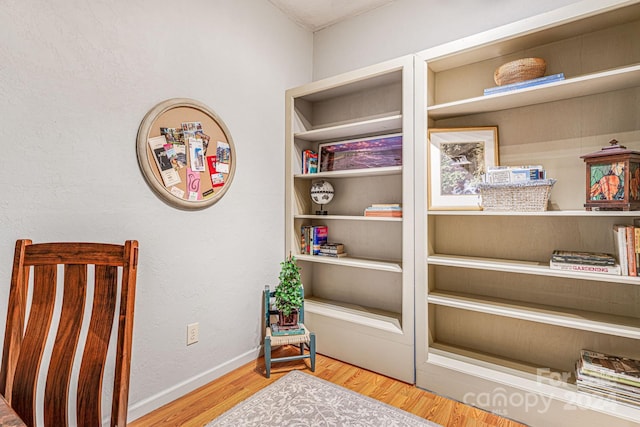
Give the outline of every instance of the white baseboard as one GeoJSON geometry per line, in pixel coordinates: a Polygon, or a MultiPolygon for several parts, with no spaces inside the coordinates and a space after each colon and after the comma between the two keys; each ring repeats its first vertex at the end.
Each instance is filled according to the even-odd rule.
{"type": "Polygon", "coordinates": [[[127,419],[129,422],[141,417],[164,405],[173,401],[202,386],[252,361],[256,360],[259,356],[262,346],[255,348],[211,369],[175,385],[161,392],[142,400],[129,405],[127,419]]]}

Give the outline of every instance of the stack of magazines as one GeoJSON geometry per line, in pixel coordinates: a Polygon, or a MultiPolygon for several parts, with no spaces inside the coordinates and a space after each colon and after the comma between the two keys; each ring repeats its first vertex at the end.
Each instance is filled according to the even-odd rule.
{"type": "Polygon", "coordinates": [[[586,392],[621,403],[636,407],[640,406],[640,360],[636,360],[587,350],[581,350],[581,356],[576,365],[577,390],[586,392]]]}
{"type": "Polygon", "coordinates": [[[551,257],[550,264],[551,269],[579,272],[598,273],[621,275],[620,267],[613,255],[606,253],[583,252],[560,250],[554,250],[551,257]]]}

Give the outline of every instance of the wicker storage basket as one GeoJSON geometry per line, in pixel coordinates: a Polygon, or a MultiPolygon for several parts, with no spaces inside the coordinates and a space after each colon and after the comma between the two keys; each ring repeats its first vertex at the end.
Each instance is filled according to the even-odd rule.
{"type": "Polygon", "coordinates": [[[491,211],[512,211],[527,212],[546,211],[551,190],[556,181],[555,179],[543,179],[514,184],[489,184],[483,183],[478,185],[481,197],[481,205],[484,210],[491,211]]]}
{"type": "Polygon", "coordinates": [[[540,58],[525,58],[506,63],[497,68],[494,73],[494,81],[498,86],[530,80],[544,76],[546,69],[546,63],[544,59],[540,58]]]}

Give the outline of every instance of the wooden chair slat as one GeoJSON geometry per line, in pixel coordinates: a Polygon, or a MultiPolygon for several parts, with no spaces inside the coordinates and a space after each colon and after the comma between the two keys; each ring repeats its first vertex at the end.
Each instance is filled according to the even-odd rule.
{"type": "Polygon", "coordinates": [[[109,340],[111,333],[115,311],[117,292],[117,268],[109,266],[96,266],[95,273],[94,297],[88,335],[84,350],[82,362],[80,369],[77,393],[77,419],[78,425],[99,425],[101,421],[101,394],[88,393],[87,390],[102,390],[102,380],[109,340]]]}
{"type": "Polygon", "coordinates": [[[11,405],[12,388],[15,369],[20,351],[22,342],[26,312],[27,296],[29,277],[29,268],[24,266],[24,261],[25,249],[27,245],[31,244],[31,240],[17,240],[15,248],[14,259],[7,312],[7,319],[6,330],[4,338],[2,365],[0,372],[0,392],[11,405]]]}
{"type": "Polygon", "coordinates": [[[42,243],[27,246],[25,265],[52,264],[82,264],[105,265],[112,265],[123,266],[124,247],[121,245],[94,243],[42,243]]]}
{"type": "Polygon", "coordinates": [[[35,406],[37,379],[52,317],[55,299],[57,275],[57,265],[52,265],[35,266],[33,271],[34,275],[33,290],[30,312],[14,377],[11,405],[27,425],[35,425],[35,406]]]}
{"type": "Polygon", "coordinates": [[[122,426],[126,425],[128,406],[129,378],[133,329],[138,256],[138,249],[137,242],[127,241],[124,246],[124,260],[119,313],[118,330],[122,333],[118,333],[117,352],[123,356],[116,359],[114,386],[114,396],[111,414],[111,426],[122,426]]]}
{"type": "Polygon", "coordinates": [[[59,324],[51,357],[45,390],[44,407],[44,417],[45,425],[68,425],[68,419],[67,406],[72,368],[82,326],[87,286],[87,265],[66,265],[64,272],[64,292],[59,324]]]}

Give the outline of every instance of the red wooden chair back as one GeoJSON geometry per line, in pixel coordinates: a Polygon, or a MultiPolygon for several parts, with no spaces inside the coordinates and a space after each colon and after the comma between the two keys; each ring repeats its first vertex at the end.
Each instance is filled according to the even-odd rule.
{"type": "Polygon", "coordinates": [[[115,366],[111,412],[111,426],[126,426],[138,248],[138,241],[127,241],[122,245],[94,243],[50,243],[34,244],[29,240],[18,240],[16,244],[9,299],[0,378],[0,392],[28,426],[36,425],[37,390],[40,368],[48,363],[42,412],[45,426],[58,427],[69,425],[68,406],[71,383],[76,377],[72,372],[75,358],[80,357],[77,379],[76,422],[78,426],[102,426],[101,401],[104,371],[113,324],[117,324],[117,342],[115,346],[115,366]],[[62,297],[56,298],[59,265],[64,265],[62,297]],[[45,351],[48,335],[56,333],[50,355],[45,351]],[[80,339],[83,327],[87,331],[85,340],[80,339]],[[54,312],[59,313],[58,322],[52,322],[54,312]],[[29,289],[29,274],[33,274],[32,289],[29,289]],[[87,278],[93,265],[94,280],[87,278]],[[59,309],[55,310],[56,300],[61,301],[59,309]],[[57,331],[50,331],[53,325],[57,325],[57,331]],[[86,300],[93,294],[93,301],[86,300]],[[84,342],[83,348],[79,348],[79,343],[84,342]],[[26,313],[29,313],[25,328],[26,313]]]}

